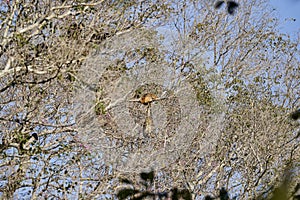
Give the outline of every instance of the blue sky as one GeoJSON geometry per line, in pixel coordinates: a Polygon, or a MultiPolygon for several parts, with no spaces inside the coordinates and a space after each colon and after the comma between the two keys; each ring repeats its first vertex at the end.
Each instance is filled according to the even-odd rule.
{"type": "Polygon", "coordinates": [[[271,3],[278,12],[279,16],[278,16],[280,20],[280,24],[281,32],[292,33],[290,34],[299,33],[300,31],[300,0],[270,0],[271,3]],[[296,21],[292,21],[291,19],[296,19],[296,21]]]}

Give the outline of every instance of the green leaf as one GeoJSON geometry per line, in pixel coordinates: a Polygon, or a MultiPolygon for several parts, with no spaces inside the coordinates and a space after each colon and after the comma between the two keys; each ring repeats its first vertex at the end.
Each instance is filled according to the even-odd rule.
{"type": "Polygon", "coordinates": [[[154,171],[152,171],[148,173],[146,172],[144,172],[140,173],[140,177],[145,181],[149,181],[148,180],[152,183],[154,179],[154,171]]]}
{"type": "Polygon", "coordinates": [[[125,189],[120,190],[117,194],[118,199],[123,200],[121,199],[126,199],[126,198],[138,193],[139,191],[129,188],[125,188],[125,189]]]}

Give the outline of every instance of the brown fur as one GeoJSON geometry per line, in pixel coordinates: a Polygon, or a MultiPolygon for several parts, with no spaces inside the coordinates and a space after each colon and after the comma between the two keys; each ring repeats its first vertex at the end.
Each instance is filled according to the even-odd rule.
{"type": "Polygon", "coordinates": [[[141,103],[143,104],[147,104],[152,102],[153,101],[157,100],[158,98],[155,94],[151,93],[146,93],[148,94],[143,95],[140,100],[141,103]]]}

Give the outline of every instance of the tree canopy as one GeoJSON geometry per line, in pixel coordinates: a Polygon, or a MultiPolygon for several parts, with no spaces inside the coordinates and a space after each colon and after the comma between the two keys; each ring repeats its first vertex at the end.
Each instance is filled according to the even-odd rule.
{"type": "Polygon", "coordinates": [[[266,0],[240,1],[236,4],[232,1],[189,0],[177,1],[88,0],[0,1],[0,172],[0,199],[112,199],[126,197],[141,199],[148,197],[167,198],[203,199],[210,197],[249,199],[267,198],[283,180],[288,184],[287,199],[297,195],[299,188],[299,122],[300,92],[299,35],[294,37],[279,32],[276,13],[266,0]],[[222,8],[221,4],[227,4],[227,9],[222,8]]]}

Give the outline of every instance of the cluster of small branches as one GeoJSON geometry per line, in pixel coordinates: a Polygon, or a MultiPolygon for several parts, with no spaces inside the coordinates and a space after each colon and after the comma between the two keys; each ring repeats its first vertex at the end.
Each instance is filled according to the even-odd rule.
{"type": "Polygon", "coordinates": [[[219,188],[224,187],[231,197],[255,199],[265,192],[270,193],[274,184],[284,173],[285,166],[292,166],[296,172],[290,178],[291,188],[296,188],[299,181],[299,122],[298,118],[300,84],[299,53],[299,39],[276,32],[277,21],[266,1],[262,0],[236,2],[232,1],[186,0],[182,2],[157,0],[153,1],[108,1],[100,0],[32,1],[0,1],[0,172],[0,198],[43,198],[72,199],[115,198],[120,175],[124,174],[134,182],[141,171],[151,168],[156,171],[155,186],[160,192],[182,187],[191,192],[193,199],[205,196],[220,197],[219,188]],[[154,96],[147,104],[140,99],[149,94],[154,96]],[[225,4],[230,15],[218,9],[225,4]]]}

